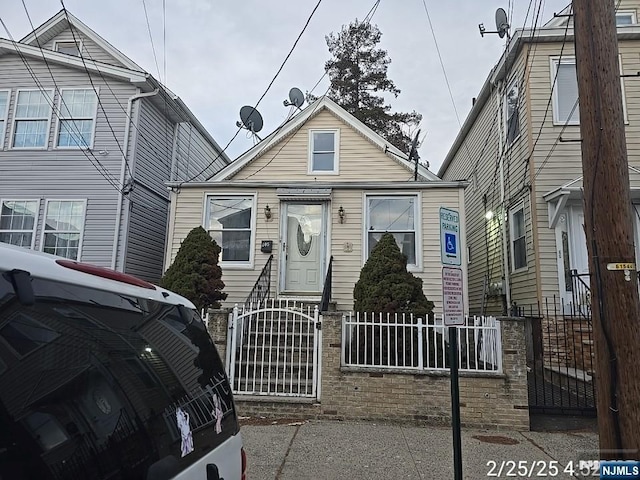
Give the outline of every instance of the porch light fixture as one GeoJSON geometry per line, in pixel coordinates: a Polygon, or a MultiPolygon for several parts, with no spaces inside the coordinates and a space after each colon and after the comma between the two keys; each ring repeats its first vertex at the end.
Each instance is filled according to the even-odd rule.
{"type": "Polygon", "coordinates": [[[271,219],[272,215],[271,210],[269,206],[270,205],[266,205],[264,209],[264,213],[265,217],[267,220],[271,219]]]}
{"type": "Polygon", "coordinates": [[[494,215],[493,211],[489,210],[488,210],[485,215],[485,217],[487,220],[491,220],[492,219],[494,215]]]}
{"type": "Polygon", "coordinates": [[[344,223],[345,215],[345,211],[343,207],[341,205],[338,210],[338,214],[340,223],[342,224],[344,223]]]}

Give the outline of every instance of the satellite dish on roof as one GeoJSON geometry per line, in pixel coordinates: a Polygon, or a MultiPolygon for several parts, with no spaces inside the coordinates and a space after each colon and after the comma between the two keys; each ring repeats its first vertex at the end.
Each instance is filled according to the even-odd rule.
{"type": "Polygon", "coordinates": [[[240,117],[241,121],[235,124],[240,128],[244,128],[250,131],[254,134],[260,131],[263,127],[263,119],[261,115],[258,110],[251,106],[243,106],[240,110],[240,117]]]}
{"type": "Polygon", "coordinates": [[[483,23],[479,24],[479,32],[483,38],[485,33],[497,33],[501,39],[506,35],[509,40],[509,27],[507,15],[504,9],[498,8],[495,15],[496,31],[487,31],[483,23]]]}
{"type": "Polygon", "coordinates": [[[496,27],[497,32],[500,38],[503,38],[508,32],[509,26],[506,11],[502,8],[498,8],[495,15],[496,27]]]}
{"type": "Polygon", "coordinates": [[[289,100],[286,100],[283,102],[284,106],[290,106],[292,105],[300,109],[304,102],[304,96],[303,92],[299,89],[293,86],[289,92],[289,100]]]}

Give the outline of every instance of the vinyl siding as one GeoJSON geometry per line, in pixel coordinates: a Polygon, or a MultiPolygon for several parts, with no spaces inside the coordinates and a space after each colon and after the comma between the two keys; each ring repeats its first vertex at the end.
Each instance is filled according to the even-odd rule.
{"type": "Polygon", "coordinates": [[[299,129],[274,146],[236,173],[232,180],[268,181],[286,178],[291,181],[368,181],[407,181],[413,178],[413,173],[407,169],[362,136],[327,110],[322,110],[299,129]],[[340,129],[339,162],[339,175],[317,174],[308,174],[309,156],[309,129],[340,129]]]}
{"type": "Polygon", "coordinates": [[[203,181],[219,171],[226,165],[222,157],[219,159],[220,151],[216,148],[192,125],[186,122],[181,122],[177,128],[175,145],[176,165],[172,177],[175,180],[186,180],[203,181]]]}
{"type": "MultiPolygon", "coordinates": [[[[184,188],[175,198],[175,212],[172,216],[169,244],[170,251],[167,266],[173,262],[182,242],[191,229],[202,224],[204,213],[204,200],[206,195],[257,194],[256,233],[254,237],[254,265],[247,269],[233,269],[222,265],[224,290],[229,295],[223,306],[232,307],[235,303],[243,304],[268,258],[268,254],[260,252],[260,241],[273,240],[272,295],[276,293],[279,280],[280,254],[282,247],[280,230],[281,204],[274,188],[243,188],[239,185],[235,187],[211,188],[184,188]],[[267,204],[271,207],[272,218],[266,222],[263,212],[267,204]]],[[[353,308],[353,290],[363,264],[364,233],[362,228],[364,199],[365,193],[390,195],[390,191],[334,188],[329,204],[330,226],[329,236],[330,254],[334,257],[333,264],[332,299],[337,302],[337,309],[348,310],[353,308]],[[340,206],[347,212],[345,222],[341,224],[337,213],[340,206]],[[346,252],[345,243],[351,243],[352,251],[346,252]]],[[[422,200],[421,209],[423,269],[413,273],[423,280],[424,291],[428,298],[436,303],[436,309],[441,309],[442,298],[439,217],[439,208],[443,206],[457,210],[463,208],[458,188],[423,189],[420,193],[422,200]]]]}
{"type": "Polygon", "coordinates": [[[56,42],[74,42],[74,34],[75,36],[75,42],[80,41],[82,48],[82,56],[88,61],[92,60],[127,68],[123,64],[103,50],[94,42],[75,29],[73,32],[67,28],[50,41],[45,43],[42,48],[53,50],[56,42]]]}
{"type": "MultiPolygon", "coordinates": [[[[117,191],[102,175],[108,176],[115,185],[119,180],[125,123],[121,107],[136,90],[132,85],[110,81],[111,92],[106,86],[102,77],[91,75],[98,92],[102,108],[98,107],[93,147],[92,152],[59,149],[55,148],[56,117],[53,113],[48,132],[48,144],[46,149],[10,149],[11,133],[17,93],[17,89],[38,89],[37,85],[18,56],[9,54],[0,57],[0,89],[11,88],[7,127],[0,155],[0,197],[4,199],[41,199],[36,234],[35,249],[40,249],[44,215],[45,199],[87,199],[87,206],[81,260],[103,266],[110,266],[116,217],[117,191]],[[105,118],[109,118],[111,127],[107,125],[105,118]]],[[[29,59],[28,63],[43,88],[53,90],[56,85],[61,87],[91,88],[87,73],[76,69],[50,64],[51,74],[43,62],[29,59]]],[[[54,99],[55,106],[59,102],[57,93],[54,99]]]]}

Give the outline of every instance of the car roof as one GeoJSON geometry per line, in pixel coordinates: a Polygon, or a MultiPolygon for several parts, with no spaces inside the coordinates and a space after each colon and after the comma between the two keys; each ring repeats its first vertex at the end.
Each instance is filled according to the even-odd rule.
{"type": "Polygon", "coordinates": [[[153,289],[134,285],[65,267],[56,262],[56,260],[65,260],[60,257],[7,244],[0,243],[0,272],[17,269],[27,271],[35,278],[47,279],[59,282],[90,287],[95,289],[145,298],[176,305],[183,305],[189,308],[196,308],[191,301],[175,293],[157,286],[153,289]]]}

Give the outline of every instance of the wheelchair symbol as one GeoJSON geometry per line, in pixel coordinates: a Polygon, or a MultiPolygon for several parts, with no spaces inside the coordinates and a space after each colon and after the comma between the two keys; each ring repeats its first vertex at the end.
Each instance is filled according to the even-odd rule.
{"type": "Polygon", "coordinates": [[[456,239],[455,235],[451,234],[445,234],[445,249],[447,254],[451,254],[455,255],[457,251],[456,244],[456,239]]]}

